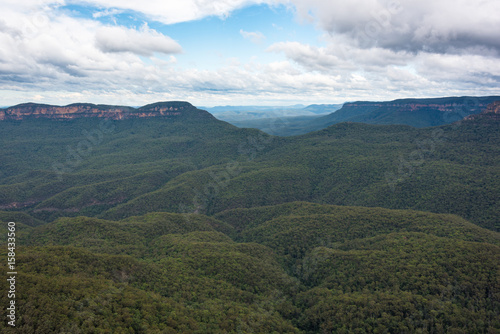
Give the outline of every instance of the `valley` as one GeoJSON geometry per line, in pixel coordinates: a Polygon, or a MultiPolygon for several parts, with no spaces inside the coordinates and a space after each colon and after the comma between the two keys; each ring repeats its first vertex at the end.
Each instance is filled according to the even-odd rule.
{"type": "MultiPolygon", "coordinates": [[[[465,110],[444,99],[432,110],[413,100],[411,110],[425,126],[400,124],[388,116],[397,104],[363,104],[364,117],[390,124],[370,124],[352,117],[347,122],[323,123],[324,128],[300,135],[273,136],[257,129],[237,128],[186,102],[162,102],[138,108],[79,104],[65,107],[26,105],[3,109],[0,124],[0,219],[5,234],[8,221],[16,222],[18,284],[18,329],[1,324],[2,332],[141,333],[343,333],[359,332],[424,333],[483,333],[499,331],[500,285],[500,203],[500,131],[499,104],[487,97],[458,119],[457,110],[465,110]],[[430,126],[427,121],[448,118],[430,126]]],[[[332,119],[361,106],[349,104],[325,117],[332,119]]],[[[7,245],[2,243],[0,252],[6,257],[7,245]]],[[[0,301],[6,306],[8,296],[1,294],[0,301]]]]}

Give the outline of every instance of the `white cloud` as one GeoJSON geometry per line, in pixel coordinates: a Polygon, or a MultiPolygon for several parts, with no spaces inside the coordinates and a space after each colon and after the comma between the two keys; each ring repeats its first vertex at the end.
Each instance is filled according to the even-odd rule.
{"type": "MultiPolygon", "coordinates": [[[[92,4],[100,10],[87,19],[69,16],[68,12],[58,9],[63,0],[4,0],[0,5],[0,97],[3,105],[35,100],[48,103],[68,103],[76,100],[101,103],[139,105],[160,100],[181,99],[204,105],[217,104],[295,102],[327,103],[351,100],[474,94],[500,94],[500,41],[496,36],[500,28],[500,2],[489,0],[474,2],[443,0],[400,0],[396,2],[377,0],[228,0],[146,1],[124,0],[72,0],[72,4],[92,4]],[[245,61],[230,54],[221,55],[226,62],[213,69],[189,67],[183,57],[182,40],[178,42],[146,25],[136,28],[106,25],[94,19],[126,12],[133,16],[136,11],[144,18],[169,24],[193,20],[212,15],[226,17],[239,8],[258,3],[280,3],[296,7],[298,16],[315,24],[325,32],[321,47],[308,43],[291,40],[274,43],[267,49],[273,62],[259,63],[261,56],[245,61]]],[[[255,43],[263,42],[265,36],[260,32],[240,29],[239,34],[255,43]]],[[[203,56],[204,49],[198,49],[199,55],[203,56]]]]}
{"type": "Polygon", "coordinates": [[[414,52],[467,53],[476,50],[492,49],[500,53],[500,40],[497,33],[500,29],[500,21],[497,16],[500,11],[500,2],[495,0],[484,0],[480,2],[464,0],[356,0],[349,1],[333,0],[291,0],[297,7],[299,16],[308,19],[316,19],[321,28],[331,33],[345,35],[361,47],[367,48],[375,46],[395,50],[404,50],[414,52]]]}
{"type": "Polygon", "coordinates": [[[151,29],[145,24],[138,30],[115,26],[107,26],[99,28],[96,32],[96,42],[99,49],[104,52],[130,52],[145,56],[150,56],[156,52],[167,54],[183,52],[181,46],[171,38],[151,29]]]}
{"type": "Polygon", "coordinates": [[[311,70],[329,71],[335,68],[335,66],[341,63],[339,57],[326,51],[325,48],[319,48],[297,42],[280,42],[272,45],[266,50],[270,52],[282,52],[289,58],[311,70]]]}
{"type": "Polygon", "coordinates": [[[344,71],[354,71],[361,70],[378,71],[382,68],[389,66],[403,66],[414,57],[412,54],[402,51],[397,52],[390,50],[379,48],[363,49],[356,46],[345,44],[339,44],[343,42],[332,39],[329,43],[328,47],[318,47],[296,42],[282,42],[276,43],[270,46],[266,51],[282,53],[288,58],[307,69],[313,71],[336,73],[344,71]]]}
{"type": "Polygon", "coordinates": [[[327,32],[323,39],[327,46],[317,47],[306,43],[290,42],[275,43],[268,48],[269,52],[281,53],[305,70],[340,76],[353,95],[365,88],[371,91],[375,97],[389,96],[394,92],[404,96],[434,96],[439,95],[498,94],[500,85],[499,65],[500,49],[500,40],[495,36],[500,29],[500,20],[496,17],[500,10],[500,2],[488,0],[479,3],[463,1],[437,0],[410,0],[402,1],[359,0],[349,1],[313,0],[290,0],[296,5],[298,16],[315,23],[327,32]],[[365,78],[364,84],[359,80],[359,75],[365,78]]]}
{"type": "Polygon", "coordinates": [[[125,11],[123,10],[119,10],[114,8],[112,9],[108,9],[100,11],[94,12],[92,15],[93,18],[98,18],[110,16],[114,16],[120,14],[121,14],[125,11]]]}
{"type": "Polygon", "coordinates": [[[111,8],[132,10],[146,15],[156,20],[166,24],[170,24],[195,20],[209,16],[213,16],[226,17],[233,11],[250,4],[271,3],[277,3],[280,1],[270,0],[215,0],[185,0],[181,1],[177,0],[150,0],[146,1],[128,0],[88,0],[80,2],[93,5],[100,8],[111,8]]]}
{"type": "Polygon", "coordinates": [[[250,40],[252,43],[257,44],[261,44],[265,39],[266,38],[262,33],[258,31],[254,32],[248,32],[241,29],[240,30],[240,34],[246,39],[250,40]]]}

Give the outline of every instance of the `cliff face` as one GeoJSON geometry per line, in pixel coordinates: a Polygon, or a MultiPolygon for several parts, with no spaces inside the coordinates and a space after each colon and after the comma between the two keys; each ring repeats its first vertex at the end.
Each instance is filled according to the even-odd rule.
{"type": "Polygon", "coordinates": [[[490,123],[494,121],[500,121],[500,101],[495,101],[487,106],[487,107],[484,111],[479,114],[471,115],[464,118],[465,121],[478,121],[484,124],[486,124],[490,123]]]}
{"type": "Polygon", "coordinates": [[[116,120],[135,118],[150,118],[154,117],[167,118],[193,117],[202,118],[214,118],[208,112],[198,109],[187,102],[161,102],[153,104],[147,105],[137,109],[125,106],[116,106],[85,104],[73,104],[65,106],[58,106],[30,103],[22,104],[4,109],[0,109],[0,120],[20,120],[37,118],[66,120],[89,117],[106,118],[116,120]]]}
{"type": "Polygon", "coordinates": [[[353,122],[370,124],[401,125],[407,125],[420,128],[425,127],[438,126],[451,123],[462,120],[466,116],[482,112],[491,103],[500,100],[500,96],[466,97],[423,98],[425,99],[400,99],[386,102],[362,101],[345,103],[341,109],[330,114],[313,120],[302,126],[300,133],[293,134],[300,134],[320,130],[337,123],[346,122],[353,122]]]}
{"type": "MultiPolygon", "coordinates": [[[[454,103],[428,103],[408,102],[403,101],[399,102],[362,102],[346,103],[343,108],[358,108],[362,107],[367,108],[373,108],[373,109],[385,107],[386,108],[396,109],[401,112],[413,112],[418,111],[424,109],[431,109],[436,111],[445,112],[455,112],[466,105],[460,102],[454,103]]],[[[474,112],[485,108],[488,104],[480,101],[473,105],[470,109],[474,112]]]]}
{"type": "Polygon", "coordinates": [[[491,116],[500,116],[500,101],[496,101],[492,103],[491,103],[483,113],[484,114],[488,114],[491,116]]]}

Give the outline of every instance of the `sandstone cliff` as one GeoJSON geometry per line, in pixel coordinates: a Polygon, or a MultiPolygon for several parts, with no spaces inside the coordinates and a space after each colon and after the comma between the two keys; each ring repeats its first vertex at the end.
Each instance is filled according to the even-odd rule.
{"type": "Polygon", "coordinates": [[[468,116],[463,119],[466,121],[476,121],[480,122],[484,124],[490,123],[492,121],[500,121],[500,101],[495,101],[487,106],[485,110],[479,114],[476,114],[468,116]]]}
{"type": "Polygon", "coordinates": [[[0,120],[20,120],[38,118],[65,120],[90,117],[106,118],[115,120],[135,118],[150,118],[154,117],[167,118],[192,117],[207,118],[213,118],[208,112],[198,109],[187,102],[175,102],[160,102],[144,106],[139,108],[135,108],[124,106],[99,105],[84,103],[71,104],[66,106],[58,106],[41,104],[29,103],[22,104],[0,110],[0,120]]]}

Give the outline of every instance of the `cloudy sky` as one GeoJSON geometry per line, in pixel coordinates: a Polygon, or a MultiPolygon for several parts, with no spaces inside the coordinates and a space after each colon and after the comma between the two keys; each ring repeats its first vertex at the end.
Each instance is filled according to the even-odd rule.
{"type": "Polygon", "coordinates": [[[7,106],[30,101],[63,105],[75,102],[139,105],[166,100],[185,100],[199,106],[232,105],[285,105],[299,103],[337,103],[356,100],[385,100],[407,97],[457,96],[468,95],[500,95],[500,1],[494,0],[168,0],[0,0],[0,106],[7,106]]]}

